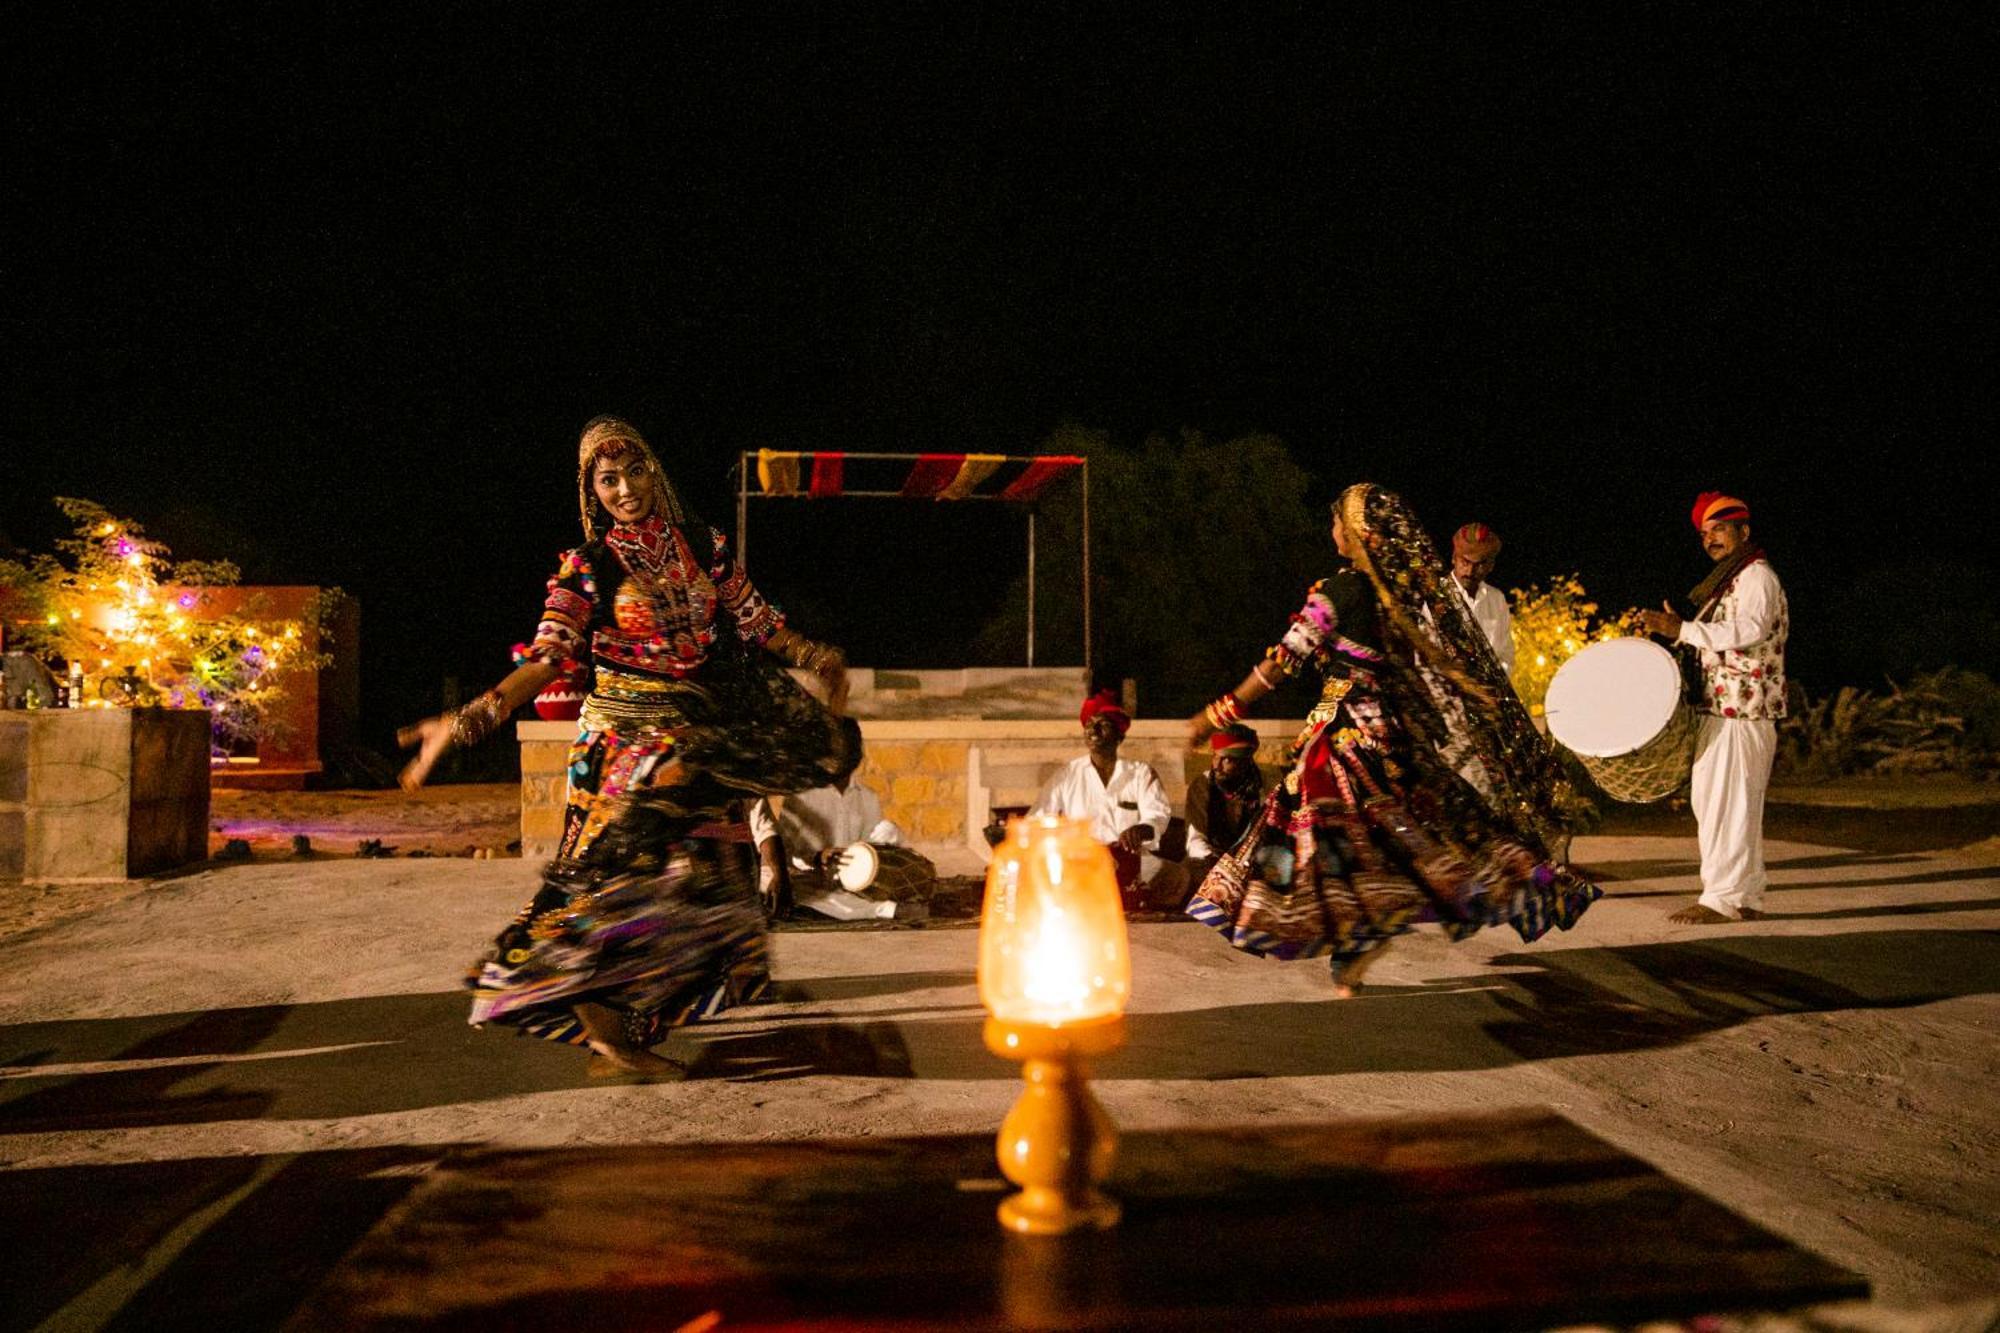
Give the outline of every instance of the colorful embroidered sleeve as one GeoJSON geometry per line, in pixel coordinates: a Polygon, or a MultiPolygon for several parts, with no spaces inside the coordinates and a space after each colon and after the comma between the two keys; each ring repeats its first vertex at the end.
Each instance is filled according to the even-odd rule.
{"type": "Polygon", "coordinates": [[[733,615],[738,635],[746,642],[760,646],[785,624],[783,614],[764,598],[751,582],[745,570],[736,560],[724,533],[717,529],[713,533],[713,552],[708,573],[717,589],[722,608],[733,615]]]}
{"type": "Polygon", "coordinates": [[[1296,675],[1333,637],[1340,623],[1325,579],[1312,586],[1301,609],[1291,617],[1291,622],[1280,642],[1267,650],[1264,659],[1286,676],[1296,675]]]}
{"type": "Polygon", "coordinates": [[[560,666],[588,659],[590,627],[597,591],[595,576],[583,551],[578,549],[563,553],[557,572],[550,579],[542,617],[533,640],[523,657],[560,666]]]}

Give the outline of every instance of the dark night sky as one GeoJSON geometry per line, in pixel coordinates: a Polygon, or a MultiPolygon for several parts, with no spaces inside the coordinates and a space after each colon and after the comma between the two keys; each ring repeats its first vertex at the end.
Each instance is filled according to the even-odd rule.
{"type": "MultiPolygon", "coordinates": [[[[642,424],[691,498],[722,521],[739,447],[1029,450],[1064,420],[1136,441],[1150,431],[1276,432],[1331,492],[1357,478],[1401,488],[1440,531],[1478,514],[1509,537],[1505,582],[1575,569],[1610,603],[1684,590],[1704,568],[1684,521],[1694,491],[1716,485],[1747,495],[1795,598],[1797,668],[1812,683],[1877,673],[1854,616],[1920,638],[1992,610],[1992,338],[1991,95],[1979,32],[1766,8],[1695,19],[1679,7],[1617,6],[1588,19],[1366,20],[1346,10],[1090,27],[1020,7],[940,19],[776,5],[763,17],[584,26],[581,10],[408,6],[409,14],[302,5],[22,19],[7,52],[11,239],[1,259],[7,341],[0,531],[37,550],[58,534],[52,494],[88,495],[141,522],[185,556],[235,556],[253,580],[339,584],[362,599],[364,698],[377,733],[433,704],[442,675],[495,678],[531,626],[554,553],[574,542],[573,437],[586,417],[615,410],[642,424]]],[[[752,554],[766,589],[841,607],[841,625],[810,626],[874,665],[946,663],[1014,571],[1013,528],[989,514],[814,513],[752,554]]]]}

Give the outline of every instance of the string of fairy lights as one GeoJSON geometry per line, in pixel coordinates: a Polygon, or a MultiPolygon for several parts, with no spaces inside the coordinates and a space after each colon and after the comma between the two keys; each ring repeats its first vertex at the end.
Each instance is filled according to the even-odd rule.
{"type": "Polygon", "coordinates": [[[27,563],[0,561],[0,608],[12,631],[9,644],[67,664],[74,708],[156,706],[205,709],[213,715],[218,740],[256,739],[270,726],[290,671],[317,668],[326,662],[320,634],[324,605],[302,618],[268,614],[255,594],[236,595],[239,572],[230,562],[173,561],[166,546],[145,536],[141,526],[113,515],[92,501],[63,498],[56,501],[73,523],[75,536],[58,542],[59,556],[39,555],[27,563]]]}

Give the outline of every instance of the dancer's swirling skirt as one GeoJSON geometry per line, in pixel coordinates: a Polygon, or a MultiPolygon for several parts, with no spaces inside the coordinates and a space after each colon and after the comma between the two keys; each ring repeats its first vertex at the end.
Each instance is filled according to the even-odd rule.
{"type": "Polygon", "coordinates": [[[1502,828],[1447,771],[1426,772],[1424,784],[1410,780],[1410,771],[1358,729],[1327,724],[1303,744],[1292,778],[1272,792],[1240,842],[1209,871],[1186,910],[1190,916],[1217,929],[1238,949],[1283,960],[1329,955],[1335,976],[1423,919],[1436,918],[1453,940],[1504,922],[1530,942],[1554,927],[1571,928],[1602,891],[1502,828]]]}
{"type": "Polygon", "coordinates": [[[475,992],[471,1023],[503,1023],[535,1036],[581,1045],[586,1039],[573,1007],[586,1001],[606,1005],[620,1016],[628,1041],[645,1048],[675,1026],[757,998],[770,986],[764,916],[740,846],[695,835],[693,822],[648,815],[642,808],[613,822],[586,862],[554,861],[545,869],[542,889],[474,969],[466,984],[475,992]]]}

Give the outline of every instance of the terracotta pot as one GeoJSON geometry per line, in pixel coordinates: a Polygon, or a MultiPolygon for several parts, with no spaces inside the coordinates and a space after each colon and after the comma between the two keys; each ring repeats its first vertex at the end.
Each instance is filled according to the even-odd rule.
{"type": "Polygon", "coordinates": [[[575,720],[579,715],[586,697],[585,692],[573,681],[565,679],[553,682],[536,695],[533,705],[537,716],[545,720],[575,720]]]}

